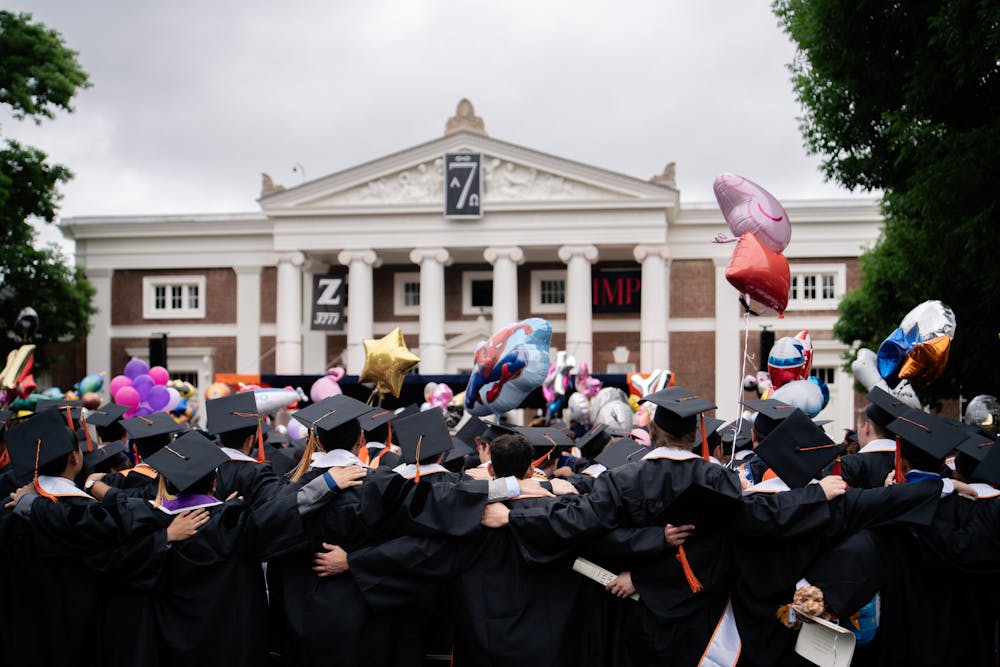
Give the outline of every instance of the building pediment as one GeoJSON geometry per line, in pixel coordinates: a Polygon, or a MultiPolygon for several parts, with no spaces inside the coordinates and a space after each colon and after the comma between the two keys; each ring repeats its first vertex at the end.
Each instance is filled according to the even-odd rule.
{"type": "Polygon", "coordinates": [[[548,202],[591,204],[605,202],[609,204],[642,201],[659,202],[667,206],[676,201],[677,192],[674,188],[574,162],[470,132],[461,131],[396,154],[316,180],[288,190],[271,191],[258,201],[267,213],[310,214],[321,212],[334,213],[338,210],[441,207],[444,199],[443,160],[445,153],[469,152],[482,154],[484,178],[483,196],[484,208],[542,204],[548,202]]]}

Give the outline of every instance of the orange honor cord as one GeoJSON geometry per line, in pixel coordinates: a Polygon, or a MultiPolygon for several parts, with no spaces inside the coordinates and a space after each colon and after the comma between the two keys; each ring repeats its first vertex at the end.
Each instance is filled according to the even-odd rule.
{"type": "Polygon", "coordinates": [[[696,593],[702,590],[703,586],[696,576],[687,558],[684,546],[680,545],[678,548],[676,557],[680,564],[686,580],[691,591],[696,593]]]}
{"type": "Polygon", "coordinates": [[[42,442],[41,438],[36,439],[36,453],[33,478],[33,485],[38,494],[49,499],[53,502],[59,502],[55,496],[45,491],[41,486],[39,482],[39,476],[38,471],[40,454],[40,450],[42,442]]]}
{"type": "Polygon", "coordinates": [[[360,436],[361,441],[361,445],[358,453],[358,457],[360,461],[366,465],[369,465],[370,461],[370,455],[368,451],[367,443],[364,435],[364,431],[362,429],[360,436]]]}
{"type": "Polygon", "coordinates": [[[904,477],[901,468],[901,439],[897,434],[896,439],[895,455],[894,470],[894,478],[896,483],[904,483],[904,477]]]}

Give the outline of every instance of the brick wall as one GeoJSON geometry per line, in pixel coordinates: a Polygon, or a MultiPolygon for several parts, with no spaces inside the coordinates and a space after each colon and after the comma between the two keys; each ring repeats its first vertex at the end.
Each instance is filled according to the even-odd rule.
{"type": "MultiPolygon", "coordinates": [[[[38,344],[35,353],[35,368],[48,372],[53,386],[61,388],[64,392],[68,390],[90,372],[96,373],[105,371],[106,383],[113,376],[108,369],[95,369],[88,371],[86,360],[86,342],[50,342],[38,344]]],[[[42,391],[48,387],[39,386],[37,390],[42,391]]]]}
{"type": "Polygon", "coordinates": [[[260,350],[260,354],[264,356],[259,363],[259,372],[262,374],[275,373],[275,351],[271,348],[274,348],[276,343],[276,336],[261,336],[259,340],[260,350]]]}
{"type": "Polygon", "coordinates": [[[394,310],[394,296],[395,274],[401,272],[418,274],[420,269],[415,265],[410,266],[398,265],[377,268],[373,270],[373,292],[374,296],[373,307],[374,321],[389,322],[418,321],[419,315],[395,315],[394,310]]]}
{"type": "Polygon", "coordinates": [[[670,369],[675,373],[677,384],[697,394],[708,397],[715,396],[715,345],[713,332],[673,332],[670,336],[670,369]]]}
{"type": "Polygon", "coordinates": [[[712,260],[672,260],[670,268],[670,318],[715,317],[715,270],[712,260]]]}
{"type": "Polygon", "coordinates": [[[261,292],[260,297],[261,323],[276,323],[276,317],[277,286],[276,271],[276,267],[263,267],[261,273],[261,292]]]}
{"type": "Polygon", "coordinates": [[[629,356],[626,363],[634,363],[639,370],[640,366],[640,338],[638,330],[626,332],[598,332],[593,334],[593,365],[590,372],[597,373],[605,373],[609,364],[615,363],[613,350],[621,344],[629,348],[629,356]]]}
{"type": "Polygon", "coordinates": [[[112,279],[111,320],[113,325],[153,323],[180,324],[189,323],[234,323],[236,319],[236,276],[234,270],[227,268],[208,268],[202,269],[156,270],[115,270],[112,279]],[[206,280],[204,300],[205,306],[205,318],[164,319],[143,319],[143,277],[158,275],[204,275],[206,280]]]}

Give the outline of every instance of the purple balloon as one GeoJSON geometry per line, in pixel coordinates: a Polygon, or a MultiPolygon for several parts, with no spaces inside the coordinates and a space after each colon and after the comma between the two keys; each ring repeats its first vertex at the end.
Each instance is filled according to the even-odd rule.
{"type": "Polygon", "coordinates": [[[157,385],[148,390],[147,401],[154,412],[162,411],[169,403],[171,399],[171,395],[167,388],[161,385],[157,385]]]}
{"type": "Polygon", "coordinates": [[[140,406],[133,411],[133,417],[139,417],[151,415],[153,411],[147,407],[140,406]]]}
{"type": "Polygon", "coordinates": [[[142,400],[147,400],[150,389],[155,386],[155,382],[149,375],[139,375],[133,379],[133,387],[138,393],[142,400]]]}
{"type": "Polygon", "coordinates": [[[134,381],[138,376],[148,375],[149,369],[148,365],[140,359],[132,358],[125,366],[124,375],[134,381]]]}

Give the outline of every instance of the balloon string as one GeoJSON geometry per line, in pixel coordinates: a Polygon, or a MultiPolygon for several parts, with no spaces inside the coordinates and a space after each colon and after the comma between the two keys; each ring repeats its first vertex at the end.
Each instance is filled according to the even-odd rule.
{"type": "MultiPolygon", "coordinates": [[[[742,294],[739,301],[745,305],[744,321],[745,319],[745,330],[742,367],[739,382],[738,397],[742,397],[743,387],[743,379],[746,374],[746,365],[748,357],[748,347],[750,323],[750,316],[752,312],[747,306],[742,294]]],[[[737,408],[737,413],[739,416],[737,420],[737,428],[734,435],[731,456],[728,466],[731,470],[736,468],[736,453],[735,448],[743,425],[741,401],[738,401],[737,408]]]]}

